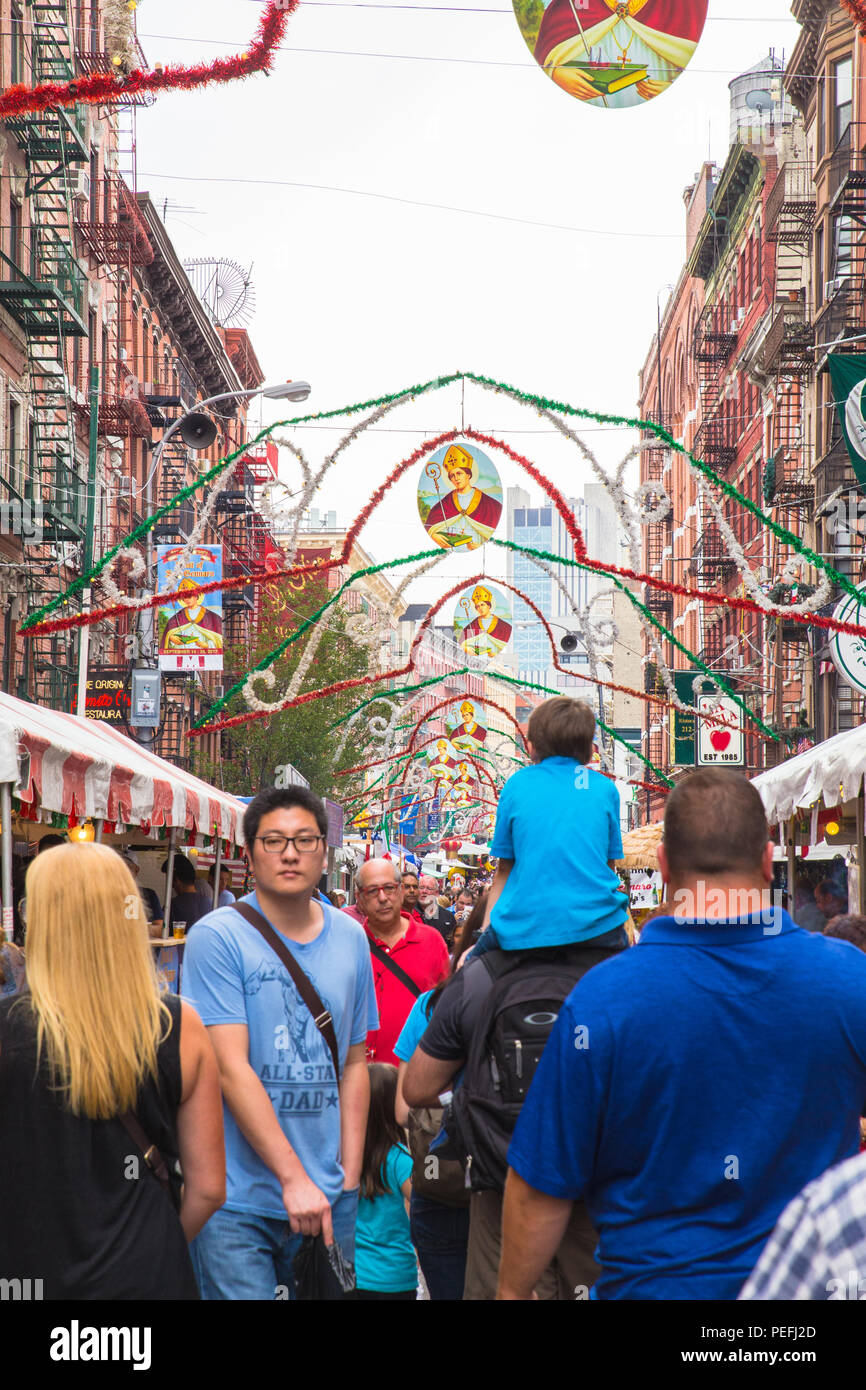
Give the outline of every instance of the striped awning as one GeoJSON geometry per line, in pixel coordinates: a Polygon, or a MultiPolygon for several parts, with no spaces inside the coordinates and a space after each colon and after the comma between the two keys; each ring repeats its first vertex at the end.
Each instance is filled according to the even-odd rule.
{"type": "Polygon", "coordinates": [[[22,803],[81,819],[99,819],[131,826],[175,828],[207,836],[217,835],[235,844],[242,844],[242,818],[246,808],[239,800],[153,754],[105,722],[85,719],[59,711],[44,709],[0,692],[0,782],[13,782],[22,803]]]}

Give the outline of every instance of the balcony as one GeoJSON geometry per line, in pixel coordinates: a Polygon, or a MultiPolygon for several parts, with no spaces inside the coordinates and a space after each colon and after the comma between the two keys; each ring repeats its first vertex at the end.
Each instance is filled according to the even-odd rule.
{"type": "MultiPolygon", "coordinates": [[[[42,112],[32,112],[10,118],[5,123],[14,135],[30,161],[37,163],[52,163],[58,169],[77,163],[88,164],[90,157],[85,110],[79,106],[42,112]]],[[[32,78],[34,83],[67,83],[77,76],[55,33],[43,21],[36,24],[31,41],[34,62],[32,78]]],[[[40,10],[46,8],[36,5],[33,19],[38,20],[40,10]]]]}
{"type": "Polygon", "coordinates": [[[732,326],[723,321],[720,309],[716,306],[710,306],[702,313],[695,331],[694,356],[699,363],[720,367],[728,361],[737,343],[738,333],[732,326]]]}
{"type": "MultiPolygon", "coordinates": [[[[97,433],[101,437],[150,439],[153,429],[147,410],[140,396],[138,382],[122,363],[118,363],[116,391],[101,391],[99,396],[97,433]]],[[[90,417],[88,367],[83,365],[77,383],[77,396],[72,399],[73,409],[84,425],[88,425],[90,417]]]]}
{"type": "Polygon", "coordinates": [[[851,124],[844,133],[829,158],[827,169],[827,196],[830,211],[835,214],[844,214],[855,218],[863,216],[866,211],[866,153],[861,147],[866,139],[866,126],[851,124]]]}
{"type": "Polygon", "coordinates": [[[784,245],[805,246],[808,242],[816,217],[816,197],[811,164],[806,163],[788,163],[781,168],[766,203],[766,239],[784,245]]]}
{"type": "Polygon", "coordinates": [[[735,562],[728,553],[721,534],[716,526],[710,525],[706,529],[693,549],[688,571],[691,576],[704,580],[712,584],[730,579],[736,572],[735,562]]]}
{"type": "Polygon", "coordinates": [[[703,422],[696,434],[693,449],[694,454],[712,467],[717,474],[724,474],[736,460],[737,449],[733,436],[733,426],[718,416],[703,422]]]}
{"type": "Polygon", "coordinates": [[[86,313],[86,278],[65,243],[52,227],[24,230],[17,226],[0,228],[3,250],[0,254],[0,303],[30,335],[40,337],[87,336],[86,313]]]}
{"type": "Polygon", "coordinates": [[[849,491],[859,495],[859,485],[852,468],[846,444],[838,428],[838,423],[834,420],[834,437],[827,451],[817,463],[814,476],[815,484],[815,503],[816,511],[821,511],[826,505],[829,498],[840,490],[849,491]]]}
{"type": "Polygon", "coordinates": [[[122,178],[116,174],[111,174],[90,185],[89,196],[76,197],[74,221],[76,231],[93,256],[107,265],[149,265],[153,260],[154,253],[136,201],[122,178]]]}
{"type": "Polygon", "coordinates": [[[777,305],[776,310],[760,352],[760,359],[765,371],[773,371],[786,375],[808,375],[814,367],[814,333],[809,320],[809,312],[804,293],[777,305]]]}

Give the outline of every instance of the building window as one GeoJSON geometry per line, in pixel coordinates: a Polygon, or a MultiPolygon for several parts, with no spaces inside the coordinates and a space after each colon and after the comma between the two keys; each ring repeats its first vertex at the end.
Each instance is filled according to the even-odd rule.
{"type": "Polygon", "coordinates": [[[851,272],[851,266],[853,251],[853,223],[851,217],[844,215],[839,215],[834,218],[833,227],[833,261],[831,278],[845,279],[851,272]]]}
{"type": "Polygon", "coordinates": [[[14,198],[10,198],[10,214],[8,240],[8,255],[14,266],[18,268],[22,268],[22,227],[23,219],[21,203],[14,198]]]}
{"type": "Polygon", "coordinates": [[[11,7],[10,85],[26,81],[23,18],[23,7],[14,0],[11,7]]]}
{"type": "Polygon", "coordinates": [[[834,130],[834,146],[839,146],[844,138],[850,144],[850,131],[852,115],[853,91],[853,69],[852,58],[848,57],[833,64],[834,130]]]}
{"type": "Polygon", "coordinates": [[[816,157],[819,161],[823,157],[825,149],[825,129],[826,111],[825,88],[826,84],[824,74],[820,73],[817,78],[817,103],[816,126],[816,157]]]}
{"type": "Polygon", "coordinates": [[[815,243],[815,277],[814,294],[816,307],[820,307],[824,301],[825,273],[824,248],[824,228],[822,224],[817,229],[815,243]]]}

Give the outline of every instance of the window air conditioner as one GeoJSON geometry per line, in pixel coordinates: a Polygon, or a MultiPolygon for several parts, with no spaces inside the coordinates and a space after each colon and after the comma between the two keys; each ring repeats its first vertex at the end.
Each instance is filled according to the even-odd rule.
{"type": "Polygon", "coordinates": [[[89,202],[91,191],[90,171],[80,168],[72,172],[70,178],[70,193],[72,198],[77,201],[84,201],[89,202]]]}

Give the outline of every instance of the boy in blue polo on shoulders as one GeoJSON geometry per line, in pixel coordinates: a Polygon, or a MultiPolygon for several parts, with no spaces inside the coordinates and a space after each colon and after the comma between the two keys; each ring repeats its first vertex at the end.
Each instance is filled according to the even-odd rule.
{"type": "Polygon", "coordinates": [[[588,704],[564,696],[549,699],[534,710],[528,723],[527,742],[532,764],[515,772],[506,783],[500,796],[491,853],[499,862],[488,897],[486,928],[471,955],[498,948],[512,951],[590,941],[614,932],[616,944],[627,945],[624,929],[628,902],[612,864],[622,856],[619,794],[614,782],[588,766],[592,754],[596,720],[588,704]]]}

